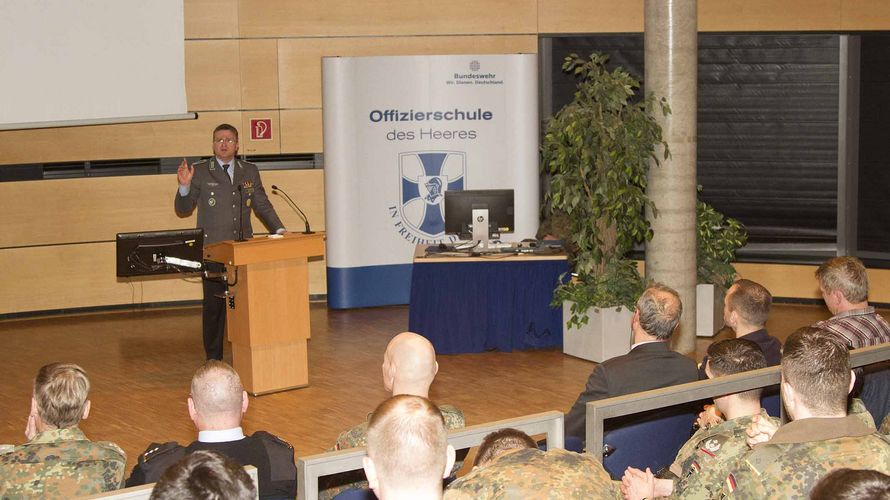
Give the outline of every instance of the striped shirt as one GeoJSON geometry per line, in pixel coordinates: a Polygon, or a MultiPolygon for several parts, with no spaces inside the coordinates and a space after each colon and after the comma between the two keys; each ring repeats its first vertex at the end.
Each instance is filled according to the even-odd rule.
{"type": "Polygon", "coordinates": [[[863,309],[856,309],[838,314],[827,320],[818,322],[814,326],[830,331],[844,338],[847,344],[854,349],[862,347],[878,345],[883,343],[890,342],[890,325],[875,311],[874,307],[867,307],[863,309]]]}

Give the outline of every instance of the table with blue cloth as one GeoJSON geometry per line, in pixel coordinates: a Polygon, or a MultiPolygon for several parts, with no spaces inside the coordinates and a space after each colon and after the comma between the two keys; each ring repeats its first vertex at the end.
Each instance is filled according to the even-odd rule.
{"type": "Polygon", "coordinates": [[[520,254],[508,256],[497,254],[485,257],[459,257],[425,256],[425,247],[419,246],[415,256],[412,273],[409,314],[409,330],[421,334],[432,342],[438,354],[452,354],[482,352],[495,349],[506,352],[514,350],[561,347],[563,342],[562,309],[550,307],[554,289],[561,275],[569,271],[565,254],[549,255],[520,254]]]}

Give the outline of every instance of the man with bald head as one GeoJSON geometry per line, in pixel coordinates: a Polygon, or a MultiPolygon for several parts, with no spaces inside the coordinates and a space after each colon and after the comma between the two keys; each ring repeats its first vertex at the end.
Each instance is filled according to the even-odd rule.
{"type": "Polygon", "coordinates": [[[187,455],[198,450],[209,450],[222,453],[242,465],[252,465],[257,468],[260,498],[293,498],[296,494],[296,472],[292,445],[267,432],[258,431],[248,437],[244,435],[241,425],[242,416],[248,408],[249,400],[238,375],[232,367],[221,361],[209,360],[197,370],[192,380],[188,408],[189,415],[198,431],[198,440],[184,447],[175,442],[169,442],[162,444],[152,443],[145,452],[138,457],[138,462],[126,484],[130,486],[156,482],[166,469],[187,455]]]}
{"type": "MultiPolygon", "coordinates": [[[[428,398],[430,387],[439,369],[434,348],[426,338],[411,332],[404,332],[397,335],[390,341],[384,354],[384,360],[382,365],[384,388],[393,395],[405,394],[428,398]]],[[[340,434],[334,447],[337,450],[365,446],[368,423],[373,414],[369,414],[367,420],[340,434]]],[[[461,428],[465,425],[464,414],[457,408],[450,405],[438,405],[448,429],[461,428]]]]}
{"type": "MultiPolygon", "coordinates": [[[[393,395],[408,395],[428,398],[430,387],[438,370],[435,349],[427,339],[415,333],[404,332],[395,336],[389,343],[385,352],[382,368],[384,388],[393,395]]],[[[346,473],[325,477],[319,496],[320,500],[327,500],[346,490],[367,488],[367,483],[359,470],[359,473],[346,473]]],[[[338,450],[366,446],[369,423],[374,416],[373,412],[368,414],[366,420],[341,433],[338,437],[333,449],[338,450]]],[[[444,404],[437,407],[442,415],[447,429],[461,428],[465,426],[465,420],[462,411],[451,405],[444,404]]]]}

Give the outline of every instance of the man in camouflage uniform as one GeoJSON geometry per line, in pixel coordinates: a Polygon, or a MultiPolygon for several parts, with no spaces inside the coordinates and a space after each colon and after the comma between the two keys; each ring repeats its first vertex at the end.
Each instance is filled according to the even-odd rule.
{"type": "Polygon", "coordinates": [[[520,431],[513,429],[502,429],[486,436],[479,448],[473,471],[450,484],[445,492],[445,500],[515,498],[548,498],[553,499],[574,498],[603,499],[622,497],[600,462],[588,454],[580,454],[561,449],[554,449],[545,452],[538,449],[534,440],[520,431]]]}
{"type": "MultiPolygon", "coordinates": [[[[698,420],[700,428],[680,450],[670,469],[671,478],[655,479],[651,489],[646,488],[647,480],[643,472],[630,467],[623,479],[624,488],[631,499],[673,495],[685,498],[711,498],[738,458],[749,450],[746,431],[756,415],[760,419],[771,419],[760,406],[762,388],[723,396],[714,399],[716,407],[728,419],[713,424],[708,421],[704,411],[698,420]]],[[[740,338],[717,342],[709,346],[705,371],[709,379],[767,367],[767,361],[759,345],[747,339],[740,338]]],[[[779,420],[772,419],[778,426],[779,420]]]]}
{"type": "Polygon", "coordinates": [[[121,486],[126,465],[126,454],[112,442],[90,442],[78,427],[80,421],[88,417],[91,402],[87,399],[90,386],[88,378],[82,368],[73,364],[54,363],[41,367],[35,380],[30,414],[25,432],[28,442],[0,455],[0,498],[68,498],[93,494],[116,489],[121,486]]]}
{"type": "Polygon", "coordinates": [[[785,407],[792,421],[778,429],[772,422],[755,421],[748,433],[753,450],[741,457],[722,485],[722,495],[740,498],[774,498],[805,497],[822,476],[833,469],[841,467],[873,469],[890,474],[890,441],[856,416],[847,414],[847,396],[854,382],[847,348],[832,332],[806,326],[793,333],[787,340],[783,351],[781,388],[785,407]]]}
{"type": "MultiPolygon", "coordinates": [[[[429,390],[438,370],[434,347],[426,338],[411,332],[404,332],[397,335],[390,341],[384,354],[384,359],[382,367],[384,388],[393,395],[406,394],[428,398],[429,390]]],[[[345,473],[329,477],[324,480],[319,496],[323,500],[332,498],[337,494],[348,489],[367,489],[367,483],[362,476],[361,471],[354,473],[345,473]]],[[[366,420],[340,433],[332,450],[340,450],[365,446],[368,426],[374,413],[370,413],[366,420]]],[[[466,425],[463,412],[452,405],[443,404],[438,407],[443,416],[447,430],[462,428],[466,425]]],[[[462,465],[461,460],[455,466],[457,471],[462,465]]]]}

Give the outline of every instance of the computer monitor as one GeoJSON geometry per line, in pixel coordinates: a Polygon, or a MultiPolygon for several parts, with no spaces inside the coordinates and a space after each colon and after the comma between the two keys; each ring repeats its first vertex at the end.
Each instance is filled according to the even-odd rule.
{"type": "Polygon", "coordinates": [[[122,277],[195,272],[199,272],[203,267],[203,242],[204,236],[202,228],[143,232],[118,233],[116,237],[116,277],[122,277]]]}
{"type": "Polygon", "coordinates": [[[455,234],[462,239],[471,239],[483,242],[485,247],[490,238],[499,237],[502,233],[514,233],[514,191],[510,189],[487,189],[485,190],[447,190],[444,194],[444,208],[445,232],[449,234],[455,234]]]}

